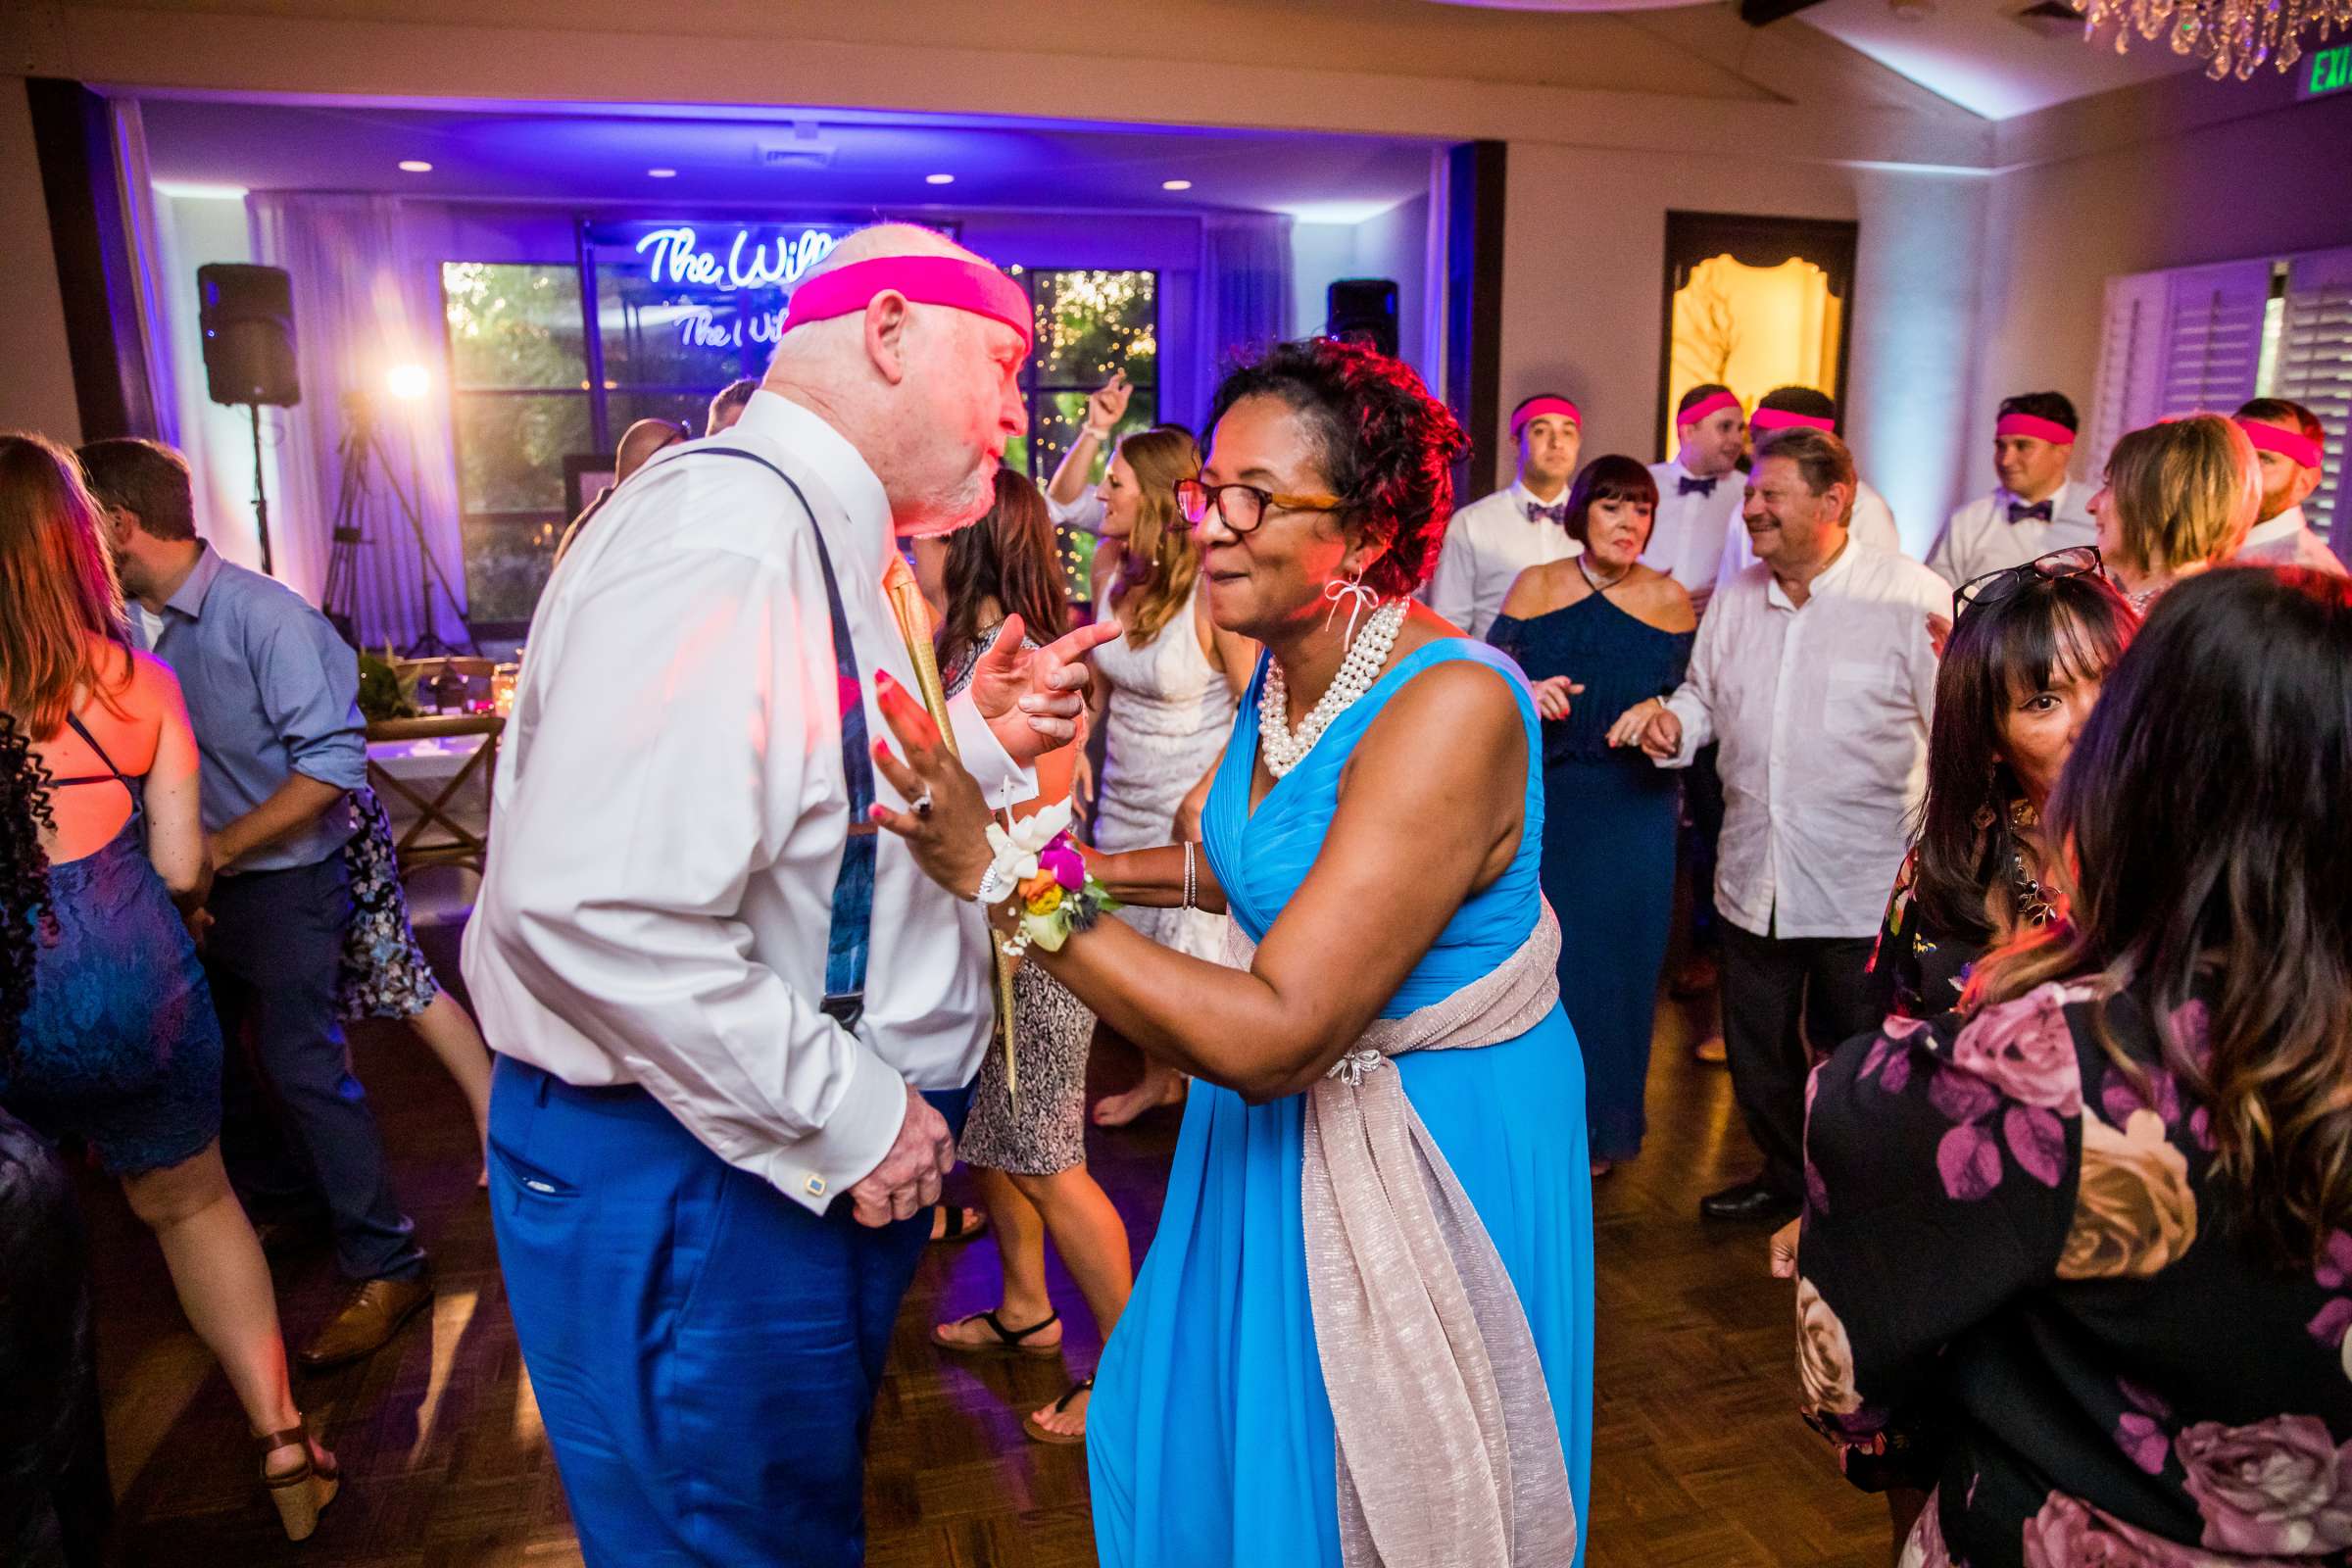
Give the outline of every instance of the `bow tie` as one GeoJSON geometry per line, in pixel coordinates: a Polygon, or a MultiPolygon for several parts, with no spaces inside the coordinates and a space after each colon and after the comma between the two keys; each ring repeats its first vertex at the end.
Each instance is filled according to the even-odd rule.
{"type": "Polygon", "coordinates": [[[1695,493],[1711,497],[1719,482],[1720,476],[1701,478],[1685,475],[1679,475],[1677,495],[1685,495],[1695,493]]]}
{"type": "Polygon", "coordinates": [[[1524,504],[1527,516],[1531,522],[1539,522],[1546,520],[1564,527],[1569,509],[1567,500],[1564,496],[1561,501],[1549,506],[1532,501],[1524,504]]]}
{"type": "Polygon", "coordinates": [[[2030,518],[2046,522],[2052,520],[2053,513],[2051,500],[2046,499],[2031,505],[2013,501],[2007,506],[2007,521],[2013,524],[2030,518]]]}

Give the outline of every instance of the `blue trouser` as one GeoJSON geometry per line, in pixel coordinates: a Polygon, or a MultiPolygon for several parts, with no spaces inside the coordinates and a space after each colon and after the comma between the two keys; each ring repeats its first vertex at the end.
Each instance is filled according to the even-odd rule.
{"type": "Polygon", "coordinates": [[[332,1224],[340,1269],[351,1279],[414,1278],[424,1266],[410,1221],[393,1196],[378,1125],[351,1064],[338,1005],[338,976],[352,903],[342,851],[309,866],[220,876],[207,903],[215,920],[201,954],[224,1038],[222,1152],[246,1205],[267,1219],[323,1205],[332,1224]],[[245,1054],[248,1046],[262,1082],[257,1088],[245,1054]]]}
{"type": "MultiPolygon", "coordinates": [[[[894,1322],[929,1234],[929,1213],[877,1229],[857,1224],[845,1196],[822,1217],[714,1154],[640,1088],[577,1089],[529,1065],[498,1059],[489,1120],[493,1222],[515,1330],[590,1568],[764,1568],[768,1565],[854,1565],[862,1561],[864,1442],[894,1322]]],[[[926,1097],[959,1130],[969,1090],[926,1097]]]]}

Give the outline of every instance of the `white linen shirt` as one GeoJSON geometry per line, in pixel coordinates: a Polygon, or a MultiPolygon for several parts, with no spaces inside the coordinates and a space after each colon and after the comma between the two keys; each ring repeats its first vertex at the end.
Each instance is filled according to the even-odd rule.
{"type": "Polygon", "coordinates": [[[1474,638],[1484,637],[1520,573],[1534,566],[1578,556],[1584,548],[1568,536],[1564,527],[1549,520],[1531,520],[1526,508],[1543,503],[1518,482],[1456,511],[1448,522],[1437,567],[1422,597],[1431,609],[1474,638]]]}
{"type": "Polygon", "coordinates": [[[2094,487],[2070,479],[2051,495],[2051,519],[2008,521],[2008,507],[2019,498],[1999,487],[1958,509],[1949,518],[1927,558],[1927,564],[1956,588],[1984,574],[2031,562],[2054,551],[2096,543],[2096,522],[2086,508],[2094,487]]]}
{"type": "Polygon", "coordinates": [[[1937,668],[1924,617],[1952,612],[1951,589],[1922,564],[1853,540],[1813,583],[1803,607],[1794,606],[1766,567],[1758,564],[1721,585],[1699,629],[1686,682],[1667,702],[1684,727],[1681,751],[1659,766],[1688,766],[1699,748],[1715,740],[1726,803],[1714,898],[1723,916],[1750,933],[1787,938],[1868,936],[1877,933],[1926,782],[1926,760],[1937,668]]]}
{"type": "Polygon", "coordinates": [[[1702,611],[1713,589],[1723,557],[1728,530],[1736,529],[1742,506],[1745,475],[1735,468],[1717,476],[1712,492],[1682,492],[1683,479],[1697,479],[1677,459],[1648,466],[1659,493],[1652,530],[1642,557],[1644,564],[1671,576],[1690,594],[1694,609],[1702,611]]]}
{"type": "Polygon", "coordinates": [[[2282,566],[2302,566],[2337,576],[2348,576],[2345,566],[2328,546],[2309,526],[2299,504],[2266,521],[2255,524],[2233,559],[2239,563],[2282,566]]]}
{"type": "MultiPolygon", "coordinates": [[[[1859,481],[1848,525],[1851,541],[1898,556],[1904,555],[1897,526],[1886,501],[1866,481],[1859,481]]],[[[1736,506],[1715,581],[1721,585],[1757,563],[1749,534],[1743,523],[1739,520],[1743,511],[1744,489],[1748,476],[1740,476],[1741,502],[1736,506]]]]}
{"type": "MultiPolygon", "coordinates": [[[[881,582],[894,546],[886,494],[854,447],[811,412],[761,390],[730,431],[670,449],[623,485],[552,578],[538,608],[494,783],[496,833],[463,955],[470,995],[492,1047],[579,1087],[637,1083],[715,1153],[816,1211],[878,1164],[901,1129],[907,1087],[943,1091],[970,1083],[992,1032],[992,958],[980,910],[933,885],[890,835],[878,841],[864,1016],[851,1034],[821,1011],[832,895],[850,825],[833,640],[814,538],[793,494],[756,463],[695,454],[711,446],[742,447],[794,475],[831,554],[862,679],[869,736],[890,736],[872,696],[875,669],[920,690],[881,582]]],[[[950,708],[964,763],[1000,803],[1034,795],[1034,778],[1015,765],[966,697],[950,708]]],[[[904,804],[877,771],[878,798],[904,804]]]]}

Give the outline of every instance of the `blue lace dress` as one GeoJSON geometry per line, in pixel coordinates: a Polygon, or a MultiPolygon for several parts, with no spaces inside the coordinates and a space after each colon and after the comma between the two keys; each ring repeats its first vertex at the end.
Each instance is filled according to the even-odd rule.
{"type": "Polygon", "coordinates": [[[192,941],[146,851],[142,797],[137,780],[120,773],[78,718],[68,720],[110,769],[107,774],[54,781],[53,788],[121,786],[132,795],[133,813],[114,839],[92,855],[50,866],[45,902],[32,912],[36,946],[33,988],[13,1062],[0,1062],[0,1103],[50,1139],[75,1134],[91,1144],[109,1172],[127,1176],[175,1165],[203,1151],[220,1133],[222,1037],[192,941]]]}
{"type": "MultiPolygon", "coordinates": [[[[1309,1308],[1300,1214],[1302,1096],[1252,1107],[1231,1091],[1197,1081],[1189,1099],[1159,1225],[1126,1311],[1104,1350],[1087,1418],[1091,1486],[1100,1558],[1107,1568],[1290,1568],[1340,1563],[1333,1421],[1309,1308]]],[[[1580,1519],[1586,1518],[1592,1425],[1592,1219],[1580,1053],[1566,1015],[1556,1008],[1526,1035],[1489,1048],[1419,1053],[1397,1058],[1403,1088],[1476,1207],[1519,1295],[1541,1355],[1580,1519]]],[[[1205,810],[1205,848],[1238,922],[1261,940],[1316,860],[1333,814],[1341,771],[1366,725],[1413,675],[1443,661],[1474,660],[1499,671],[1517,694],[1530,739],[1525,833],[1507,872],[1462,906],[1382,1013],[1397,1017],[1451,995],[1515,953],[1538,920],[1543,801],[1533,703],[1507,660],[1468,639],[1446,639],[1409,654],[1337,721],[1252,812],[1250,802],[1257,745],[1256,683],[1245,701],[1205,810]]],[[[1362,940],[1379,941],[1378,921],[1367,920],[1362,940]]]]}

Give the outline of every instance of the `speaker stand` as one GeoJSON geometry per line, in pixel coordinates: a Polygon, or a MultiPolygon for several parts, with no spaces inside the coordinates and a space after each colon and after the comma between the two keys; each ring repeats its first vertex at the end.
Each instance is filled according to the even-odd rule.
{"type": "Polygon", "coordinates": [[[251,420],[254,461],[254,501],[259,536],[261,569],[265,575],[273,575],[272,558],[266,485],[259,404],[247,404],[251,420]]]}

